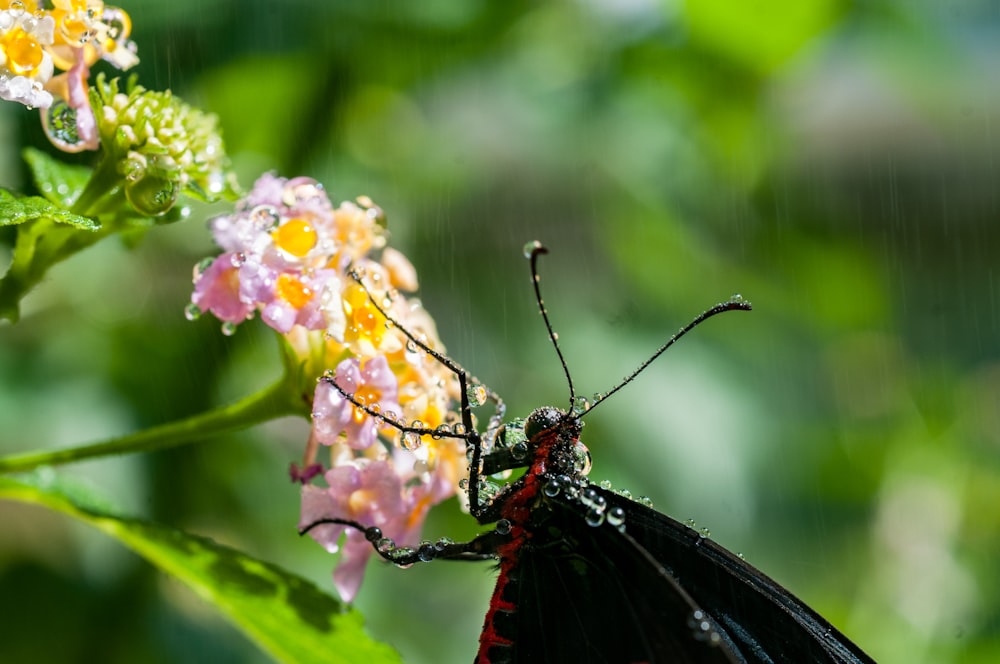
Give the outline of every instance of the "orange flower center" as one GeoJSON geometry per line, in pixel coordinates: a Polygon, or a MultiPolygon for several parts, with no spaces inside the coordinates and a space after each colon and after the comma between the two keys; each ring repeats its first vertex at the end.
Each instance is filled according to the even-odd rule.
{"type": "Polygon", "coordinates": [[[293,218],[272,231],[272,239],[278,247],[287,253],[297,257],[303,257],[316,246],[318,239],[318,234],[311,224],[300,218],[293,218]]]}
{"type": "Polygon", "coordinates": [[[312,299],[314,292],[307,286],[294,276],[283,273],[277,278],[276,291],[279,296],[297,309],[301,309],[312,299]]]}
{"type": "Polygon", "coordinates": [[[16,75],[33,76],[36,72],[43,59],[43,50],[40,44],[29,34],[20,28],[16,28],[0,38],[0,47],[6,56],[8,68],[16,75]]]}

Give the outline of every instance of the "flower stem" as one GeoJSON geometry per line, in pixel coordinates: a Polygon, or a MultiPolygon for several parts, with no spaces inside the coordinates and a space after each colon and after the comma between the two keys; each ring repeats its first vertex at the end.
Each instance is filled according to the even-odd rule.
{"type": "Polygon", "coordinates": [[[284,378],[273,385],[232,404],[220,407],[185,419],[160,425],[128,435],[72,448],[18,454],[0,458],[0,472],[17,472],[30,470],[42,465],[57,465],[97,457],[128,453],[146,452],[184,445],[195,441],[241,430],[259,423],[285,416],[303,414],[303,403],[297,401],[295,392],[289,389],[289,382],[284,378]]]}
{"type": "Polygon", "coordinates": [[[95,169],[92,173],[84,189],[70,208],[72,212],[85,216],[91,215],[94,208],[101,199],[112,192],[123,182],[123,178],[117,171],[117,162],[109,152],[105,151],[95,169]]]}

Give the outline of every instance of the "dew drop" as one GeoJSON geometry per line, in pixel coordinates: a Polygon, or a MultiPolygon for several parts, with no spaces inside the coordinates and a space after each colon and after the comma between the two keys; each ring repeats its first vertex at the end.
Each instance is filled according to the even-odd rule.
{"type": "Polygon", "coordinates": [[[476,407],[483,405],[486,401],[488,396],[488,391],[484,386],[477,384],[475,385],[471,385],[467,390],[467,395],[471,406],[476,407]]]}
{"type": "Polygon", "coordinates": [[[452,428],[448,424],[444,423],[439,425],[435,428],[435,434],[436,438],[448,436],[452,433],[452,428]]]}
{"type": "Polygon", "coordinates": [[[79,135],[76,110],[63,99],[56,98],[50,107],[42,111],[42,126],[47,137],[53,145],[63,152],[74,153],[87,149],[86,145],[79,135]]]}
{"type": "Polygon", "coordinates": [[[193,302],[188,304],[184,308],[184,314],[186,319],[190,321],[195,320],[201,316],[202,312],[200,308],[193,302]]]}
{"type": "Polygon", "coordinates": [[[394,549],[395,545],[394,541],[390,538],[383,537],[377,542],[376,546],[377,550],[381,553],[388,553],[394,549]]]}
{"type": "Polygon", "coordinates": [[[740,560],[745,560],[745,557],[743,553],[741,552],[737,552],[736,555],[740,560]]]}
{"type": "Polygon", "coordinates": [[[606,514],[604,508],[594,507],[589,510],[585,516],[585,522],[588,526],[595,527],[602,525],[604,522],[606,514]]]}
{"type": "Polygon", "coordinates": [[[511,529],[511,522],[506,519],[501,519],[496,522],[495,529],[498,534],[502,535],[506,535],[510,533],[511,529]]]}
{"type": "Polygon", "coordinates": [[[519,442],[511,447],[511,453],[513,458],[520,461],[527,457],[528,453],[528,445],[524,442],[519,442]]]}
{"type": "Polygon", "coordinates": [[[419,459],[414,462],[413,471],[418,474],[423,474],[429,471],[429,465],[427,461],[419,459]]]}
{"type": "Polygon", "coordinates": [[[421,543],[417,551],[417,557],[423,562],[429,562],[435,558],[436,554],[436,549],[431,543],[427,542],[425,543],[421,543]]]}
{"type": "Polygon", "coordinates": [[[699,537],[703,539],[710,538],[711,534],[709,527],[704,527],[698,530],[699,537]]]}
{"type": "Polygon", "coordinates": [[[214,262],[215,259],[211,257],[207,257],[198,262],[193,269],[193,277],[192,282],[196,284],[202,276],[211,266],[214,262]]]}
{"type": "Polygon", "coordinates": [[[237,324],[230,321],[225,321],[221,326],[221,331],[224,336],[231,336],[236,333],[237,328],[237,324]]]}
{"type": "Polygon", "coordinates": [[[576,396],[573,400],[571,408],[574,415],[580,415],[584,413],[588,410],[590,405],[588,400],[582,396],[576,396]]]}
{"type": "Polygon", "coordinates": [[[611,482],[608,480],[602,480],[599,484],[600,487],[605,490],[612,490],[613,487],[611,482]]]}
{"type": "Polygon", "coordinates": [[[470,482],[468,478],[461,478],[458,483],[459,488],[464,491],[468,490],[470,482]]]}
{"type": "Polygon", "coordinates": [[[411,451],[418,449],[421,445],[421,436],[415,432],[411,431],[405,431],[401,437],[401,446],[405,449],[411,451]]]}
{"type": "Polygon", "coordinates": [[[526,258],[531,258],[532,254],[537,250],[542,249],[542,245],[539,241],[535,240],[527,243],[523,246],[523,253],[526,258]]]}
{"type": "Polygon", "coordinates": [[[231,255],[230,260],[231,265],[235,268],[239,268],[246,262],[247,258],[245,252],[236,252],[231,255]]]}
{"type": "Polygon", "coordinates": [[[625,512],[623,508],[619,506],[615,506],[608,511],[607,518],[607,522],[611,525],[617,527],[623,525],[625,520],[625,512]]]}
{"type": "Polygon", "coordinates": [[[259,205],[252,209],[249,215],[249,219],[254,228],[259,232],[267,232],[277,227],[280,221],[280,215],[275,207],[268,205],[259,205]]]}
{"type": "Polygon", "coordinates": [[[639,496],[638,502],[646,507],[653,508],[653,503],[652,499],[647,496],[639,496]]]}

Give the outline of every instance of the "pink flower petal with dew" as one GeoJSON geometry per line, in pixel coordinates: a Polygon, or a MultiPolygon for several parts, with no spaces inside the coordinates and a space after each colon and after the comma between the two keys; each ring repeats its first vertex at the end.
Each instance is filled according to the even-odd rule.
{"type": "Polygon", "coordinates": [[[272,301],[275,297],[274,291],[278,273],[273,269],[255,260],[246,260],[239,266],[240,296],[242,300],[259,305],[264,305],[272,301]]]}
{"type": "Polygon", "coordinates": [[[331,222],[333,207],[322,185],[317,181],[309,177],[299,176],[286,181],[281,200],[291,213],[298,215],[307,214],[315,215],[320,218],[324,218],[331,222]]]}
{"type": "Polygon", "coordinates": [[[261,205],[268,205],[277,207],[282,205],[282,194],[284,190],[287,179],[279,177],[272,172],[267,172],[260,176],[255,182],[251,190],[243,200],[244,205],[249,209],[261,205]]]}
{"type": "Polygon", "coordinates": [[[355,597],[363,581],[367,564],[374,552],[372,544],[368,542],[360,531],[348,532],[342,551],[340,559],[335,567],[332,575],[335,588],[343,601],[350,603],[355,597]]]}
{"type": "Polygon", "coordinates": [[[75,61],[72,67],[68,72],[68,96],[67,103],[76,111],[76,127],[80,142],[80,149],[97,150],[100,140],[96,120],[90,105],[87,82],[89,78],[89,68],[84,58],[84,48],[75,49],[75,61]]]}
{"type": "Polygon", "coordinates": [[[241,286],[238,270],[234,267],[231,254],[223,254],[216,258],[208,269],[203,272],[196,283],[191,301],[203,311],[210,311],[221,320],[235,323],[239,323],[246,319],[254,310],[253,302],[244,301],[240,295],[241,286]]]}
{"type": "MultiPolygon", "coordinates": [[[[367,449],[377,440],[378,429],[373,417],[363,413],[326,381],[320,381],[314,394],[313,413],[314,434],[319,442],[328,445],[333,444],[341,433],[345,433],[348,445],[357,450],[367,449]]],[[[334,379],[337,385],[348,394],[364,399],[367,406],[377,406],[383,413],[389,411],[401,414],[402,410],[397,401],[397,382],[384,355],[367,360],[362,368],[356,358],[347,358],[337,366],[334,379]]]]}
{"type": "MultiPolygon", "coordinates": [[[[308,527],[320,519],[332,517],[335,513],[332,499],[327,489],[311,485],[303,485],[301,492],[301,516],[299,524],[300,529],[308,527]]],[[[336,553],[339,549],[338,541],[346,526],[334,524],[324,524],[315,527],[309,531],[309,536],[331,553],[336,553]]]]}
{"type": "Polygon", "coordinates": [[[298,311],[288,303],[283,300],[276,298],[269,303],[263,308],[261,316],[262,320],[268,325],[279,332],[283,333],[288,333],[294,326],[298,315],[298,311]]]}
{"type": "Polygon", "coordinates": [[[320,381],[315,389],[312,411],[313,432],[317,441],[325,445],[332,445],[346,428],[351,419],[353,406],[331,385],[325,381],[320,381]]]}

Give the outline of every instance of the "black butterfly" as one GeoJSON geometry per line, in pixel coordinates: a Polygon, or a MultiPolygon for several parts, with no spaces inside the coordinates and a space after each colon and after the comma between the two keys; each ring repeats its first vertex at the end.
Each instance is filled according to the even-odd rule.
{"type": "MultiPolygon", "coordinates": [[[[568,381],[571,395],[569,410],[541,407],[520,423],[502,424],[505,409],[501,398],[482,387],[453,360],[436,352],[401,326],[408,339],[454,372],[461,384],[462,429],[450,435],[465,440],[470,458],[469,498],[471,514],[481,523],[496,526],[467,543],[424,544],[417,548],[385,546],[380,529],[344,519],[328,518],[311,523],[302,534],[327,523],[360,528],[382,557],[398,566],[433,560],[499,560],[499,576],[485,620],[476,662],[480,664],[573,662],[715,664],[749,663],[861,663],[874,661],[822,617],[766,575],[695,530],[644,505],[587,481],[590,454],[580,440],[581,418],[603,400],[627,384],[678,339],[705,319],[727,310],[750,310],[750,304],[737,297],[709,309],[683,328],[622,382],[592,405],[574,396],[573,384],[541,298],[536,258],[547,251],[537,242],[527,246],[537,302],[568,381]],[[469,387],[473,387],[496,405],[484,438],[492,444],[484,451],[484,439],[473,427],[469,387]],[[484,496],[483,477],[515,468],[528,468],[523,476],[492,497],[484,496]]],[[[403,433],[441,435],[440,431],[396,425],[403,433]]],[[[357,407],[378,416],[330,380],[331,384],[357,407]]]]}

